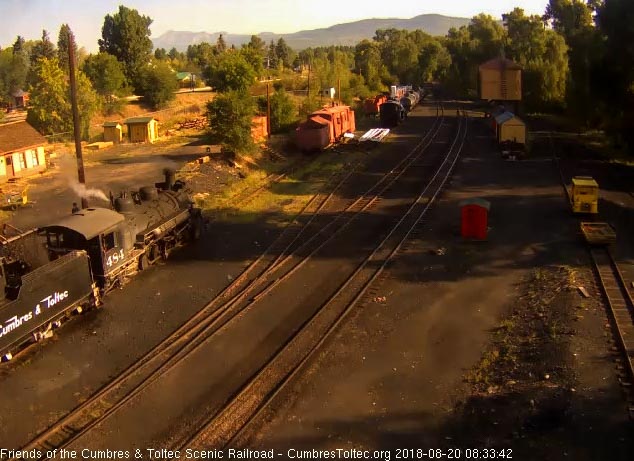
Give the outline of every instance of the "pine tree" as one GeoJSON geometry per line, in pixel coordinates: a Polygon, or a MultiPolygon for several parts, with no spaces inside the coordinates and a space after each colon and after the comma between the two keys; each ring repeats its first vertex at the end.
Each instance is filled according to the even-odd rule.
{"type": "Polygon", "coordinates": [[[71,35],[73,38],[72,42],[74,47],[74,54],[77,58],[77,48],[76,44],[74,40],[74,35],[68,24],[62,24],[59,32],[57,46],[57,53],[60,65],[64,72],[68,74],[69,64],[69,51],[71,40],[71,35]]]}

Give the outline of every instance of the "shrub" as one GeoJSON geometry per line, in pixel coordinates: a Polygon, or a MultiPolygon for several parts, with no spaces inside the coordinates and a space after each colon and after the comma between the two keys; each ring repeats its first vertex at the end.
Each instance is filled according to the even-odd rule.
{"type": "Polygon", "coordinates": [[[207,104],[209,125],[212,142],[220,143],[223,147],[233,151],[246,152],[253,150],[254,144],[251,134],[251,130],[255,111],[255,103],[249,94],[245,91],[230,91],[223,94],[219,94],[211,101],[207,104]]]}

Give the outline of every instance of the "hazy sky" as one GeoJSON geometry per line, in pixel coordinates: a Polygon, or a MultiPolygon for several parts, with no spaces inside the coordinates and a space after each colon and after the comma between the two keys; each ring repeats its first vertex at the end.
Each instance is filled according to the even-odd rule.
{"type": "Polygon", "coordinates": [[[115,13],[121,3],[153,19],[152,36],[156,37],[169,30],[176,30],[256,34],[262,32],[286,33],[329,26],[339,23],[368,18],[383,18],[392,17],[407,18],[426,13],[435,13],[453,16],[470,17],[480,12],[487,13],[497,17],[517,6],[522,7],[527,13],[542,14],[549,0],[444,0],[321,0],[317,1],[297,0],[101,0],[0,0],[0,15],[3,19],[0,31],[0,46],[10,46],[18,34],[28,39],[40,39],[42,29],[48,30],[53,42],[57,43],[57,37],[61,24],[68,23],[75,34],[79,45],[91,51],[96,51],[105,15],[115,13]]]}

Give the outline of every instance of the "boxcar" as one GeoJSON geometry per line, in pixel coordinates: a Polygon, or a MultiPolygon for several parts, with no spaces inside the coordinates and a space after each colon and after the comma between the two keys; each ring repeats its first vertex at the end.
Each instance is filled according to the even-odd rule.
{"type": "Polygon", "coordinates": [[[309,115],[308,120],[299,125],[296,131],[296,141],[299,148],[304,151],[311,151],[324,149],[337,142],[347,133],[353,133],[356,129],[354,111],[348,106],[333,106],[331,107],[326,107],[309,115]]]}
{"type": "Polygon", "coordinates": [[[382,127],[392,127],[396,126],[402,122],[405,116],[405,112],[403,106],[397,101],[389,100],[380,106],[380,119],[382,127]]]}

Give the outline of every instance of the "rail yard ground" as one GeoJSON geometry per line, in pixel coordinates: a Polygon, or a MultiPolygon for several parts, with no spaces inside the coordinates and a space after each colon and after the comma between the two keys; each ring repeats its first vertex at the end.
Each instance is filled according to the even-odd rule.
{"type": "Polygon", "coordinates": [[[576,219],[572,218],[548,149],[538,150],[525,162],[503,162],[476,120],[469,149],[464,152],[450,189],[428,220],[424,235],[391,269],[389,279],[377,288],[375,298],[361,307],[325,346],[319,358],[263,418],[260,431],[243,441],[247,446],[275,447],[300,446],[387,448],[513,448],[513,459],[626,459],[632,456],[632,430],[607,345],[605,313],[588,267],[588,256],[577,235],[576,219]],[[481,197],[491,201],[490,232],[487,243],[464,243],[459,239],[458,201],[470,197],[481,197]],[[576,287],[587,286],[593,295],[589,301],[580,298],[576,287]]]}
{"type": "MultiPolygon", "coordinates": [[[[536,143],[529,160],[505,163],[492,145],[492,139],[477,113],[471,113],[467,139],[450,184],[387,271],[303,368],[234,444],[255,449],[335,449],[462,448],[509,450],[513,459],[633,459],[634,437],[611,354],[607,321],[585,248],[577,236],[577,219],[570,215],[548,143],[536,143]],[[459,237],[459,201],[474,196],[491,201],[488,241],[464,243],[459,237]],[[580,297],[577,287],[586,287],[591,298],[580,297]]],[[[140,275],[107,299],[107,306],[68,323],[57,336],[0,369],[0,447],[17,448],[88,397],[169,334],[227,285],[274,240],[281,228],[314,193],[358,167],[336,195],[339,199],[322,219],[332,220],[343,207],[390,170],[432,129],[435,112],[431,104],[417,109],[386,143],[368,153],[348,148],[322,154],[321,158],[295,158],[291,176],[271,187],[274,193],[233,208],[223,196],[201,242],[178,252],[167,263],[140,275]]],[[[447,104],[447,117],[428,150],[403,182],[306,265],[306,269],[179,366],[149,388],[148,392],[76,443],[76,447],[116,449],[174,444],[174,440],[185,440],[207,416],[222,406],[309,315],[311,305],[328,296],[388,231],[387,220],[399,215],[423,186],[421,178],[434,166],[433,157],[449,146],[456,126],[455,104],[447,104]]],[[[106,190],[158,181],[163,166],[179,166],[204,154],[204,146],[165,145],[137,151],[113,151],[87,155],[89,181],[106,190]]],[[[621,164],[608,164],[569,148],[560,165],[567,179],[590,168],[604,190],[600,207],[622,236],[632,235],[631,168],[621,164]]],[[[61,174],[55,182],[47,176],[37,179],[32,191],[35,206],[17,212],[12,223],[25,227],[41,224],[39,220],[67,213],[74,198],[61,174]]],[[[222,162],[210,162],[205,178],[198,177],[200,190],[219,194],[240,172],[222,162]]],[[[619,238],[616,253],[628,280],[634,278],[632,244],[628,237],[619,238]]],[[[292,258],[305,257],[300,250],[292,258]]]]}

